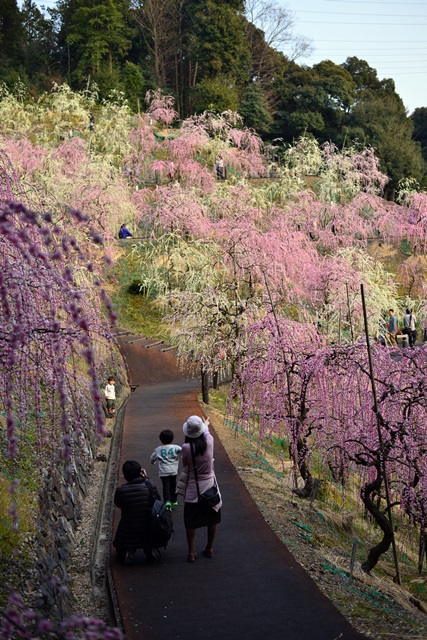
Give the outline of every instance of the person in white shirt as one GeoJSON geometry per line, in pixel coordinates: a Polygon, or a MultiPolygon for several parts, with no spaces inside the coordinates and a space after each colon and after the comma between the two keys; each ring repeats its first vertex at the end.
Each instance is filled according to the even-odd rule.
{"type": "Polygon", "coordinates": [[[106,401],[107,405],[108,417],[113,417],[115,413],[115,402],[116,398],[115,385],[115,381],[113,377],[108,378],[108,383],[105,388],[105,392],[106,401]]]}
{"type": "Polygon", "coordinates": [[[163,488],[163,497],[165,505],[170,509],[174,506],[178,505],[176,489],[177,473],[178,472],[179,458],[182,448],[178,445],[173,444],[174,435],[171,430],[165,429],[159,434],[159,438],[162,444],[155,449],[151,455],[150,459],[152,464],[158,462],[159,476],[161,480],[163,488]]]}
{"type": "Polygon", "coordinates": [[[404,327],[403,328],[402,333],[408,335],[409,342],[409,346],[413,347],[415,344],[417,336],[417,332],[415,324],[416,324],[416,318],[415,314],[413,314],[411,310],[407,308],[404,316],[403,317],[403,323],[404,327]]]}

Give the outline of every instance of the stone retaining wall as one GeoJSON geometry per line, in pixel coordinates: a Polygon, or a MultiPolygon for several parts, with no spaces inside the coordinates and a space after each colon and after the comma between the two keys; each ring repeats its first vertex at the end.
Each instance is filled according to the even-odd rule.
{"type": "Polygon", "coordinates": [[[78,434],[73,433],[73,477],[72,484],[67,484],[64,475],[64,465],[70,464],[63,461],[59,452],[49,471],[45,471],[43,484],[39,493],[39,513],[36,524],[36,532],[34,549],[36,573],[35,607],[50,617],[61,619],[72,614],[72,604],[67,567],[70,547],[81,516],[83,504],[93,466],[96,448],[95,436],[89,418],[87,423],[78,434]]]}
{"type": "MultiPolygon", "coordinates": [[[[50,618],[63,619],[73,614],[73,596],[71,591],[68,564],[75,540],[76,531],[81,520],[85,499],[90,485],[97,452],[100,447],[93,429],[93,416],[88,416],[87,422],[78,432],[71,433],[73,457],[71,462],[62,460],[60,450],[49,471],[43,470],[43,483],[39,492],[39,505],[33,551],[34,555],[34,567],[30,586],[33,607],[50,618]],[[63,468],[72,466],[72,483],[67,485],[63,468]]],[[[90,546],[94,544],[96,533],[96,526],[91,533],[90,546]]],[[[118,398],[117,407],[122,403],[123,399],[118,398]]],[[[122,391],[127,396],[128,390],[126,386],[122,391]]],[[[107,421],[108,429],[113,421],[107,421]]],[[[87,566],[88,574],[91,566],[87,566]]]]}

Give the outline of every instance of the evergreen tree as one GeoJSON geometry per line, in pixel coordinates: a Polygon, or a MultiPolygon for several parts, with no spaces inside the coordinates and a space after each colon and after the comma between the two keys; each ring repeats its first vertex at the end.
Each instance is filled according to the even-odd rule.
{"type": "Polygon", "coordinates": [[[194,92],[194,87],[205,78],[220,80],[232,90],[242,86],[248,81],[250,64],[249,48],[245,35],[245,19],[243,15],[244,4],[242,0],[208,0],[202,4],[198,1],[190,0],[186,3],[183,18],[183,58],[186,62],[184,70],[185,84],[187,88],[187,111],[192,112],[191,94],[189,90],[194,92]]]}
{"type": "Polygon", "coordinates": [[[374,95],[368,96],[354,105],[348,120],[349,126],[347,132],[351,140],[357,138],[362,145],[372,145],[381,161],[381,168],[390,178],[389,189],[395,189],[402,178],[412,177],[421,182],[423,175],[423,161],[419,144],[412,139],[414,124],[408,116],[402,100],[397,94],[391,95],[381,91],[374,95]]]}
{"type": "Polygon", "coordinates": [[[114,78],[114,69],[123,59],[130,46],[130,41],[127,22],[129,7],[127,0],[75,0],[75,10],[72,15],[67,44],[76,45],[77,60],[72,61],[76,80],[81,83],[89,75],[96,80],[102,80],[103,76],[114,78]]]}
{"type": "Polygon", "coordinates": [[[26,72],[32,83],[42,90],[48,89],[53,76],[55,67],[54,42],[54,27],[53,20],[48,18],[42,13],[33,0],[24,0],[22,7],[22,21],[24,37],[23,50],[22,50],[26,72]]]}
{"type": "Polygon", "coordinates": [[[77,60],[77,44],[71,44],[68,40],[68,35],[70,31],[73,18],[76,8],[76,4],[77,0],[59,0],[54,8],[49,10],[50,15],[54,23],[55,37],[55,54],[62,76],[71,87],[72,81],[71,75],[74,70],[75,61],[77,60]]]}
{"type": "Polygon", "coordinates": [[[23,40],[22,17],[17,4],[16,0],[0,0],[0,81],[3,81],[11,85],[18,80],[19,76],[24,73],[23,64],[22,50],[23,40]]]}
{"type": "Polygon", "coordinates": [[[273,120],[268,104],[266,95],[260,83],[256,82],[252,82],[243,90],[241,102],[239,109],[239,113],[243,117],[245,125],[256,130],[259,134],[268,133],[273,120]]]}
{"type": "Polygon", "coordinates": [[[413,121],[409,118],[402,100],[395,90],[395,85],[392,79],[378,79],[376,71],[365,61],[352,56],[342,65],[350,74],[356,85],[356,92],[357,98],[345,119],[344,128],[347,137],[351,140],[355,140],[364,145],[372,145],[381,161],[381,169],[391,177],[388,187],[392,192],[396,187],[401,179],[412,177],[421,182],[423,177],[424,165],[419,145],[412,138],[414,127],[413,121]]]}
{"type": "Polygon", "coordinates": [[[420,143],[423,156],[424,160],[427,162],[427,107],[416,108],[411,117],[414,127],[413,138],[420,143]]]}
{"type": "Polygon", "coordinates": [[[314,135],[321,141],[339,141],[341,129],[345,114],[349,109],[355,97],[355,85],[348,71],[330,61],[323,61],[311,68],[298,66],[293,62],[285,76],[276,82],[277,90],[280,97],[280,102],[273,133],[289,141],[309,132],[314,135]]]}

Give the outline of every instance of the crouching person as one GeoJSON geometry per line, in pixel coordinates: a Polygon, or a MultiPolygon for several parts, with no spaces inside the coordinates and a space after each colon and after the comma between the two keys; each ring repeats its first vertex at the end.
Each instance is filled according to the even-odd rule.
{"type": "Polygon", "coordinates": [[[149,541],[149,520],[152,506],[154,499],[161,499],[154,485],[149,482],[145,471],[136,460],[128,460],[123,465],[122,470],[126,483],[116,488],[113,504],[121,510],[121,516],[113,542],[118,556],[126,565],[134,565],[134,556],[137,549],[143,549],[148,561],[155,560],[149,541]]]}

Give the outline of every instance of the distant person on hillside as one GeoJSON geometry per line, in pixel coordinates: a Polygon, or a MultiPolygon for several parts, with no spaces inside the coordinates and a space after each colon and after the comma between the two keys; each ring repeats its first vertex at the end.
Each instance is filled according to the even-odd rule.
{"type": "Polygon", "coordinates": [[[115,381],[113,377],[109,377],[108,382],[105,388],[104,392],[106,400],[107,406],[108,417],[114,417],[115,411],[116,392],[115,391],[115,381]]]}
{"type": "Polygon", "coordinates": [[[403,325],[402,333],[408,335],[409,345],[412,348],[415,344],[417,336],[417,332],[415,326],[416,321],[416,317],[408,307],[404,316],[403,317],[403,325]]]}
{"type": "Polygon", "coordinates": [[[398,325],[396,316],[394,314],[394,310],[389,308],[389,319],[387,325],[387,336],[393,346],[397,346],[396,336],[398,332],[398,325]]]}
{"type": "Polygon", "coordinates": [[[223,159],[221,155],[219,155],[216,161],[215,167],[217,178],[217,179],[221,180],[225,178],[224,171],[224,164],[223,159]]]}
{"type": "Polygon", "coordinates": [[[155,560],[149,541],[149,520],[154,499],[161,499],[155,487],[149,482],[146,472],[136,460],[127,460],[123,465],[122,470],[126,483],[116,488],[114,499],[115,506],[121,509],[121,518],[113,541],[118,557],[127,565],[134,564],[135,550],[142,548],[148,561],[155,560]]]}
{"type": "Polygon", "coordinates": [[[128,229],[125,224],[122,224],[120,228],[119,233],[118,235],[119,239],[124,239],[130,237],[134,236],[133,235],[128,229]]]}
{"type": "Polygon", "coordinates": [[[173,161],[169,161],[168,166],[168,179],[171,181],[175,180],[174,179],[175,171],[174,163],[173,161]]]}
{"type": "Polygon", "coordinates": [[[165,429],[159,434],[159,438],[162,444],[155,449],[151,455],[150,459],[152,464],[158,463],[159,476],[162,483],[163,491],[163,499],[165,504],[170,510],[172,506],[178,506],[176,489],[176,485],[179,460],[179,455],[182,450],[181,446],[173,444],[174,435],[171,430],[165,429]]]}

